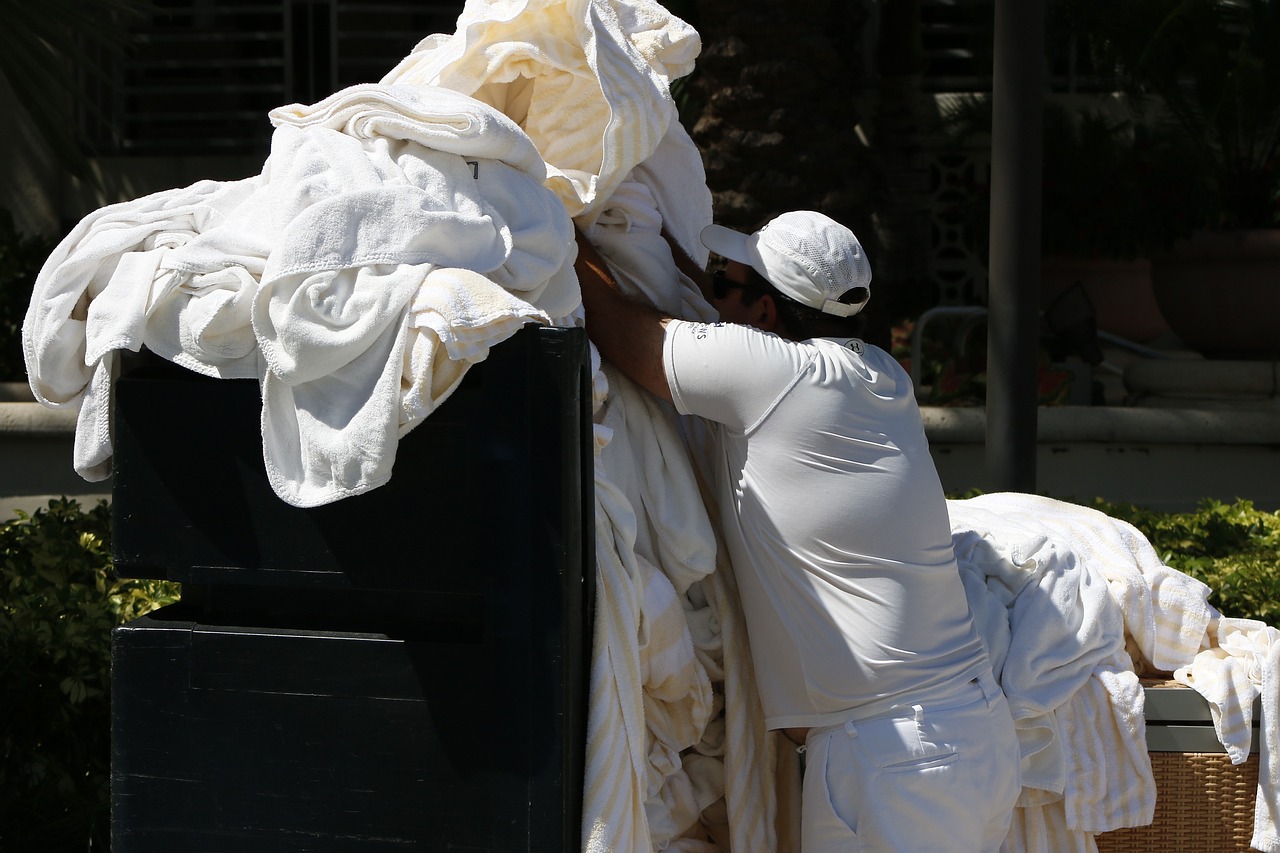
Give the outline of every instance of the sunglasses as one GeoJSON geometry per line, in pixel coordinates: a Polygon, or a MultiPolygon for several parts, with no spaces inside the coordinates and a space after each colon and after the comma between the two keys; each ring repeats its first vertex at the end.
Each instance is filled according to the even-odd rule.
{"type": "Polygon", "coordinates": [[[712,274],[712,293],[715,299],[720,300],[725,299],[730,290],[736,288],[759,294],[767,294],[774,295],[773,289],[767,285],[762,276],[753,270],[749,270],[748,274],[749,278],[748,282],[741,282],[728,278],[724,269],[717,269],[712,274]],[[754,280],[758,278],[759,282],[754,280]]]}

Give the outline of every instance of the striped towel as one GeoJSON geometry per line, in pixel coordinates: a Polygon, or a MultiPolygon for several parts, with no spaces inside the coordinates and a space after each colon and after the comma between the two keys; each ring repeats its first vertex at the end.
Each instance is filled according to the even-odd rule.
{"type": "Polygon", "coordinates": [[[1255,805],[1255,828],[1252,846],[1259,850],[1280,851],[1280,837],[1276,822],[1280,811],[1280,754],[1277,750],[1278,700],[1280,696],[1280,631],[1256,620],[1223,617],[1216,620],[1207,635],[1209,647],[1196,655],[1189,664],[1174,671],[1174,679],[1196,690],[1208,703],[1217,736],[1233,764],[1245,763],[1251,753],[1254,701],[1262,697],[1260,725],[1261,736],[1259,782],[1255,805]]]}
{"type": "Polygon", "coordinates": [[[1153,820],[1157,791],[1150,782],[1153,773],[1147,748],[1143,689],[1126,654],[1122,651],[1097,666],[1089,681],[1077,692],[1060,714],[1061,728],[1068,763],[1063,805],[1067,826],[1074,831],[1093,834],[1119,828],[1148,825],[1153,820]]]}

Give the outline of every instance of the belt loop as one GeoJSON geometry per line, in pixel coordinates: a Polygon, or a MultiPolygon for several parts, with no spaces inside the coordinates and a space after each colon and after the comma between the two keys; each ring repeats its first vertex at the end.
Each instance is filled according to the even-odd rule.
{"type": "Polygon", "coordinates": [[[984,672],[978,679],[979,685],[989,703],[1002,693],[1000,686],[996,683],[993,675],[989,672],[984,672]]]}
{"type": "Polygon", "coordinates": [[[846,721],[844,725],[845,731],[848,737],[853,738],[858,737],[858,731],[853,721],[846,721]]]}
{"type": "Polygon", "coordinates": [[[918,723],[922,722],[924,717],[924,709],[922,705],[911,705],[913,712],[915,721],[918,723]]]}

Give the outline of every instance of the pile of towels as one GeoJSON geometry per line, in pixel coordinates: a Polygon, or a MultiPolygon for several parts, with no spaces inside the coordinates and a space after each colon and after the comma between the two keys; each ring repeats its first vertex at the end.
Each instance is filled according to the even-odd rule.
{"type": "MultiPolygon", "coordinates": [[[[206,181],[104,208],[85,218],[56,249],[40,274],[22,332],[32,390],[47,406],[79,408],[74,465],[89,480],[111,471],[110,396],[116,353],[142,347],[207,376],[256,379],[261,383],[263,455],[274,490],[290,504],[313,507],[377,488],[392,476],[397,441],[447,399],[468,369],[525,323],[581,324],[581,303],[572,267],[576,224],[609,260],[622,289],[679,318],[711,320],[714,311],[676,267],[659,229],[664,227],[698,264],[707,258],[696,236],[711,219],[711,201],[698,151],[677,120],[669,83],[691,71],[700,46],[696,32],[652,0],[468,0],[453,34],[429,35],[380,82],[345,89],[316,104],[273,110],[274,143],[260,174],[238,182],[206,181]]],[[[593,384],[597,600],[592,655],[582,847],[585,851],[798,851],[798,758],[793,748],[764,730],[737,595],[695,459],[707,433],[595,359],[593,384]]],[[[970,600],[1017,716],[1027,785],[1009,846],[1029,851],[1091,849],[1093,832],[1150,821],[1155,794],[1143,739],[1142,697],[1126,647],[1158,668],[1176,669],[1212,699],[1236,752],[1250,685],[1258,685],[1274,709],[1275,642],[1270,631],[1217,618],[1194,582],[1162,566],[1135,531],[1096,513],[1020,494],[952,502],[953,533],[970,600]]],[[[1275,781],[1259,805],[1259,839],[1275,841],[1275,781]]],[[[1263,739],[1268,780],[1274,780],[1272,742],[1263,739]]]]}
{"type": "Polygon", "coordinates": [[[1096,850],[1093,834],[1152,822],[1157,793],[1146,746],[1143,690],[1137,672],[1164,672],[1197,690],[1209,702],[1217,733],[1235,764],[1249,758],[1253,702],[1261,695],[1263,720],[1253,846],[1266,851],[1280,850],[1276,829],[1280,774],[1280,753],[1276,752],[1276,728],[1280,721],[1280,631],[1255,621],[1225,618],[1207,603],[1208,586],[1163,564],[1149,542],[1133,526],[1092,509],[1033,495],[1007,493],[949,502],[954,546],[970,604],[1015,717],[1021,750],[1024,787],[1007,847],[1037,853],[1096,850]]]}
{"type": "Polygon", "coordinates": [[[277,109],[271,152],[258,176],[234,182],[205,181],[100,209],[84,219],[57,247],[39,274],[22,333],[30,382],[37,399],[53,407],[79,407],[74,467],[90,481],[110,474],[109,396],[116,352],[143,347],[206,376],[259,379],[262,388],[264,457],[270,481],[281,498],[296,506],[317,506],[383,485],[391,475],[398,440],[447,398],[470,366],[527,321],[554,322],[581,306],[571,262],[572,224],[556,196],[544,187],[545,168],[536,148],[514,121],[483,103],[446,89],[369,85],[345,90],[312,107],[277,109]]]}
{"type": "MultiPolygon", "coordinates": [[[[696,236],[712,217],[700,155],[677,121],[669,82],[690,72],[701,45],[695,31],[652,0],[476,0],[466,3],[454,34],[429,36],[379,82],[342,90],[314,105],[289,105],[272,111],[273,145],[260,174],[240,181],[205,181],[103,208],[85,218],[54,251],[39,276],[22,333],[32,391],[47,406],[79,409],[74,466],[86,479],[103,479],[111,467],[110,403],[117,353],[144,347],[191,370],[219,378],[255,378],[261,383],[263,456],[272,485],[283,501],[313,507],[375,489],[392,477],[397,441],[447,399],[470,367],[525,323],[581,324],[581,303],[573,270],[575,221],[608,258],[624,288],[679,316],[708,319],[713,315],[695,287],[679,278],[661,224],[701,262],[706,261],[696,236]]],[[[593,652],[583,847],[592,851],[774,849],[771,780],[756,777],[774,756],[753,690],[737,604],[727,571],[718,571],[715,538],[675,415],[598,364],[594,382],[598,613],[593,652]]]]}

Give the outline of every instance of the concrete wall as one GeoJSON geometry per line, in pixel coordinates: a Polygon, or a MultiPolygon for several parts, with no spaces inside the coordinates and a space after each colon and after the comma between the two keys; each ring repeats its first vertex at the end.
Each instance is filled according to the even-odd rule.
{"type": "MultiPolygon", "coordinates": [[[[1280,413],[1257,411],[1152,409],[1113,407],[1058,407],[1039,410],[1038,492],[1056,497],[1087,500],[1097,496],[1164,510],[1191,510],[1205,496],[1227,501],[1245,497],[1264,510],[1280,510],[1280,413]]],[[[110,482],[86,483],[71,468],[75,421],[73,412],[49,410],[32,402],[0,402],[0,517],[11,517],[13,508],[34,509],[54,495],[74,496],[87,503],[109,496],[110,482]]],[[[924,408],[923,413],[931,447],[944,487],[953,494],[985,486],[985,412],[979,408],[924,408]]]]}
{"type": "Polygon", "coordinates": [[[110,496],[110,482],[88,483],[71,468],[76,413],[72,411],[52,410],[33,402],[0,402],[0,519],[13,518],[16,508],[30,512],[46,503],[49,497],[64,496],[77,498],[85,507],[110,496]]]}
{"type": "MultiPolygon", "coordinates": [[[[1217,409],[1211,410],[1127,407],[1051,407],[1038,410],[1037,491],[1054,497],[1084,499],[1099,497],[1163,510],[1180,511],[1193,509],[1200,499],[1210,497],[1225,501],[1246,498],[1262,509],[1280,510],[1280,411],[1217,409]]],[[[985,411],[980,408],[925,408],[926,433],[945,489],[951,492],[988,487],[985,471],[985,411]]]]}

